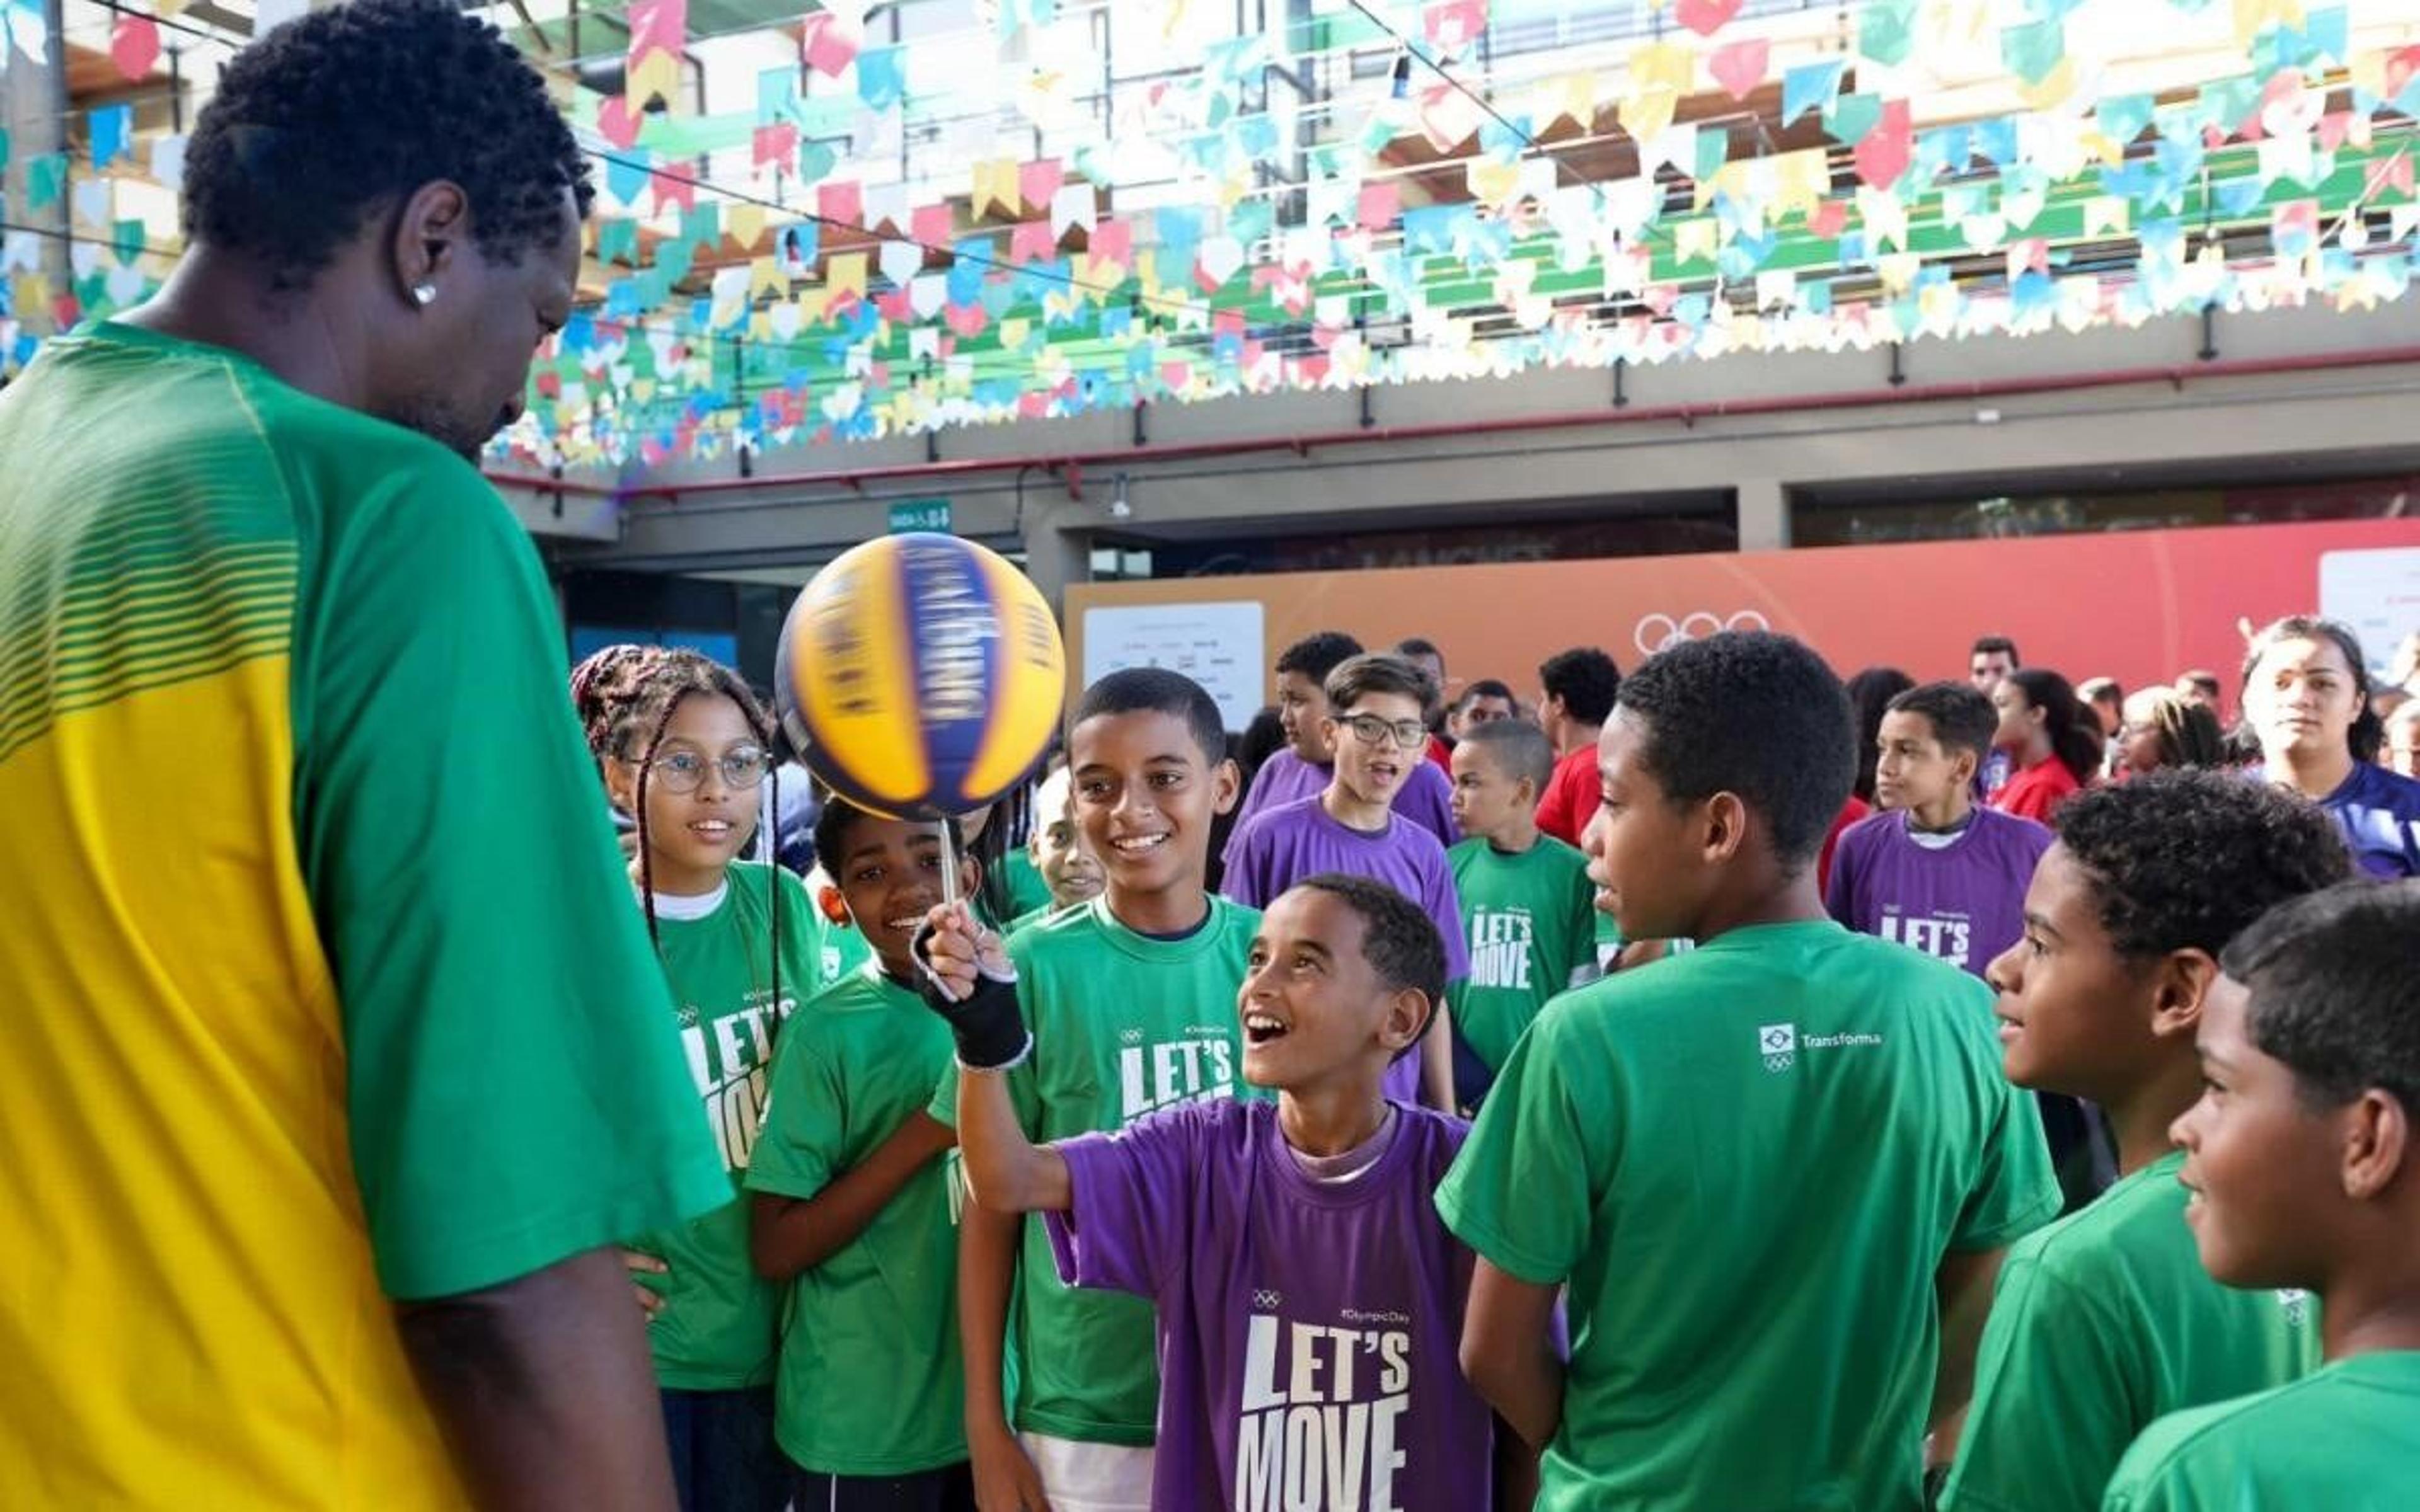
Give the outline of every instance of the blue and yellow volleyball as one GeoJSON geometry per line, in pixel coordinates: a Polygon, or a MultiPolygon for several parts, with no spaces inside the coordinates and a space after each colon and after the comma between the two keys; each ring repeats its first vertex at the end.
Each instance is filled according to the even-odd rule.
{"type": "Polygon", "coordinates": [[[1038,589],[1016,566],[982,546],[947,534],[905,533],[865,542],[836,558],[808,583],[788,613],[778,653],[776,696],[784,727],[808,767],[835,793],[859,806],[899,817],[930,821],[988,805],[1027,779],[1045,755],[1061,717],[1066,676],[1064,649],[1055,618],[1038,589]]]}

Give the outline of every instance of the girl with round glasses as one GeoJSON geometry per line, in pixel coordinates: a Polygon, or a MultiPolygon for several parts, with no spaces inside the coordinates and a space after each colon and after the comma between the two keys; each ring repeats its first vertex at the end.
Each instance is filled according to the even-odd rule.
{"type": "Polygon", "coordinates": [[[628,1238],[625,1250],[648,1329],[683,1512],[775,1510],[787,1499],[787,1470],[775,1443],[773,1392],[781,1288],[757,1275],[750,1261],[749,1208],[740,1188],[757,1137],[776,1035],[796,996],[813,990],[819,938],[805,888],[779,865],[739,863],[763,812],[758,798],[772,770],[770,717],[730,670],[689,651],[625,645],[597,653],[573,673],[573,697],[614,806],[635,821],[638,843],[630,873],[673,992],[679,1035],[734,1194],[731,1203],[677,1228],[628,1238]]]}

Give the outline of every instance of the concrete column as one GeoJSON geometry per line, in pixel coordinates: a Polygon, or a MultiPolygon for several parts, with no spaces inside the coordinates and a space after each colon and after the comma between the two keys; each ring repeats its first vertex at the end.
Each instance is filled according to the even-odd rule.
{"type": "Polygon", "coordinates": [[[1777,479],[1740,479],[1736,486],[1738,549],[1745,551],[1785,549],[1791,546],[1790,502],[1787,489],[1777,479]]]}

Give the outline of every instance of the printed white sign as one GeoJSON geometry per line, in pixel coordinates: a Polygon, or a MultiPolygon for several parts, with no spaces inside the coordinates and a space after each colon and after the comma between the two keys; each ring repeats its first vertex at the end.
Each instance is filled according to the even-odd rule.
{"type": "Polygon", "coordinates": [[[1136,667],[1159,667],[1181,672],[1202,686],[1218,703],[1226,729],[1240,732],[1265,703],[1264,615],[1262,604],[1252,601],[1096,607],[1084,610],[1083,678],[1087,685],[1110,671],[1136,667]]]}

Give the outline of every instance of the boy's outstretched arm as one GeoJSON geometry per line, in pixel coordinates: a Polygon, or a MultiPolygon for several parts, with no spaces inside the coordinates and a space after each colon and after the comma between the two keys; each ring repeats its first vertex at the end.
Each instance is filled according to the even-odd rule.
{"type": "Polygon", "coordinates": [[[769,1192],[752,1193],[750,1256],[758,1275],[783,1281],[821,1264],[861,1236],[896,1195],[926,1164],[955,1143],[953,1131],[920,1110],[910,1116],[861,1163],[839,1176],[813,1197],[795,1198],[769,1192]]]}
{"type": "Polygon", "coordinates": [[[952,1026],[960,1067],[957,1106],[958,1134],[968,1188],[978,1204],[996,1212],[1063,1211],[1072,1206],[1072,1184],[1064,1160],[1054,1148],[1033,1146],[1021,1126],[1003,1073],[1025,1058],[1032,1044],[1016,1000],[1015,971],[995,935],[980,928],[964,903],[935,907],[920,940],[921,954],[933,979],[926,984],[925,998],[952,1026]]]}
{"type": "Polygon", "coordinates": [[[1469,1293],[1460,1350],[1460,1365],[1472,1386],[1533,1452],[1544,1452],[1559,1426],[1566,1370],[1555,1348],[1552,1324],[1558,1288],[1522,1281],[1482,1257],[1478,1260],[1469,1293]]]}

